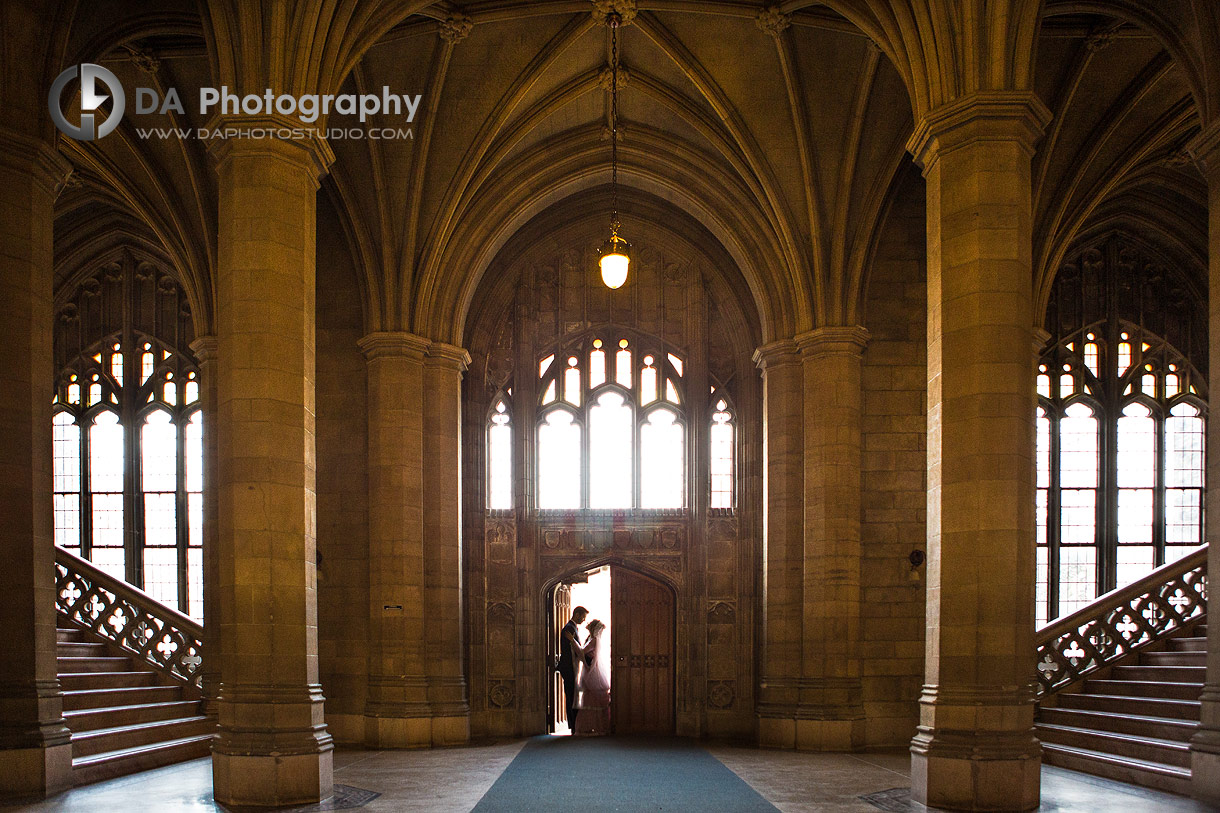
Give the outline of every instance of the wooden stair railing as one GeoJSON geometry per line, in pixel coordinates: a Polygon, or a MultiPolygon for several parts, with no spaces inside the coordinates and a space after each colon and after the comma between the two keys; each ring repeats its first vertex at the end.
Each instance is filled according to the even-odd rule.
{"type": "Polygon", "coordinates": [[[1094,672],[1177,632],[1187,624],[1201,621],[1206,614],[1208,545],[1203,546],[1177,561],[1160,567],[1132,584],[1105,594],[1076,612],[1055,621],[1036,633],[1039,699],[1064,688],[1094,672]]]}
{"type": "Polygon", "coordinates": [[[58,610],[76,623],[118,646],[123,651],[141,659],[154,669],[175,681],[199,688],[202,677],[202,626],[187,616],[159,602],[139,589],[102,571],[88,561],[56,546],[56,602],[58,610]]]}

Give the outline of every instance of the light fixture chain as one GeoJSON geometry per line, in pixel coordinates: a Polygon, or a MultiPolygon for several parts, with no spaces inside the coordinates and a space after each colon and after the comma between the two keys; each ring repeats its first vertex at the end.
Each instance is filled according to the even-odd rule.
{"type": "Polygon", "coordinates": [[[612,19],[610,23],[612,34],[612,52],[611,67],[612,71],[611,84],[611,141],[612,163],[612,230],[616,231],[618,226],[617,202],[617,126],[618,110],[617,106],[618,84],[617,76],[618,72],[617,25],[612,19]]]}

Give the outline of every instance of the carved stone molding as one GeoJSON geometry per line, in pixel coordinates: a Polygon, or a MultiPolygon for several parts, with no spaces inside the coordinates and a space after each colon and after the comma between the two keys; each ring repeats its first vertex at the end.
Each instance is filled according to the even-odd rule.
{"type": "Polygon", "coordinates": [[[732,601],[719,601],[710,601],[707,619],[709,624],[732,624],[736,622],[736,603],[732,601]]]}
{"type": "Polygon", "coordinates": [[[499,709],[511,708],[515,702],[515,680],[494,680],[489,683],[488,696],[488,708],[499,709]]]}
{"type": "MultiPolygon", "coordinates": [[[[610,92],[614,83],[614,73],[609,65],[602,68],[599,73],[597,82],[599,87],[606,92],[610,92]]],[[[620,91],[629,84],[631,79],[631,75],[628,68],[620,64],[617,73],[617,86],[620,91]]]]}
{"type": "Polygon", "coordinates": [[[439,34],[443,40],[451,44],[455,44],[465,39],[471,33],[474,24],[472,19],[467,14],[452,14],[439,24],[439,34]]]}
{"type": "Polygon", "coordinates": [[[516,522],[509,520],[488,520],[486,528],[487,556],[490,561],[497,564],[511,564],[514,559],[514,550],[516,546],[516,522]]]}
{"type": "Polygon", "coordinates": [[[494,602],[488,605],[487,614],[488,622],[489,626],[499,625],[508,626],[514,625],[515,621],[515,611],[512,603],[508,602],[494,602]]]}
{"type": "Polygon", "coordinates": [[[607,24],[608,16],[616,13],[620,19],[620,25],[625,26],[631,24],[638,12],[636,0],[592,0],[592,15],[594,20],[601,25],[607,24]]]}
{"type": "Polygon", "coordinates": [[[719,710],[725,710],[731,708],[734,704],[736,697],[735,685],[736,681],[732,680],[709,680],[707,686],[707,699],[709,707],[719,710]]]}
{"type": "Polygon", "coordinates": [[[770,6],[759,11],[755,21],[758,29],[777,38],[791,26],[791,16],[783,13],[778,6],[770,6]]]}

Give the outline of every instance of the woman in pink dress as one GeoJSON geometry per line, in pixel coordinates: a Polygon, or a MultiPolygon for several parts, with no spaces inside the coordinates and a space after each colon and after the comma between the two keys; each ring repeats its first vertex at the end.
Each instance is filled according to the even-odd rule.
{"type": "Polygon", "coordinates": [[[605,735],[609,733],[610,676],[609,645],[604,639],[606,625],[597,618],[588,623],[589,640],[583,649],[584,666],[579,682],[581,693],[575,733],[583,735],[605,735]]]}

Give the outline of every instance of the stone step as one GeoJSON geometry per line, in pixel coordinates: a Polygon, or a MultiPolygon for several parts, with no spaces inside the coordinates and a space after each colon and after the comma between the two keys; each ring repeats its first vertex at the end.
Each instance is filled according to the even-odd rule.
{"type": "Polygon", "coordinates": [[[131,666],[130,659],[126,657],[104,656],[74,656],[64,657],[57,658],[59,673],[112,672],[120,672],[128,670],[131,666]]]}
{"type": "Polygon", "coordinates": [[[1108,680],[1087,680],[1084,685],[1084,692],[1111,695],[1154,697],[1182,700],[1198,700],[1203,688],[1203,683],[1169,683],[1141,680],[1108,680]]]}
{"type": "Polygon", "coordinates": [[[104,656],[108,650],[107,646],[101,643],[69,641],[59,641],[57,645],[57,657],[77,657],[104,656]]]}
{"type": "Polygon", "coordinates": [[[63,690],[102,689],[136,686],[150,686],[156,684],[158,675],[150,671],[124,671],[116,672],[60,673],[59,678],[63,690]]]}
{"type": "Polygon", "coordinates": [[[1190,770],[1190,744],[1156,738],[1096,731],[1080,728],[1038,723],[1035,728],[1042,743],[1061,745],[1179,767],[1190,770]]]}
{"type": "Polygon", "coordinates": [[[1203,651],[1185,651],[1151,652],[1143,653],[1140,657],[1140,664],[1151,666],[1196,666],[1205,668],[1207,653],[1203,651]]]}
{"type": "Polygon", "coordinates": [[[1206,676],[1206,668],[1201,666],[1119,666],[1112,668],[1111,677],[1116,680],[1185,683],[1203,683],[1206,676]]]}
{"type": "Polygon", "coordinates": [[[1090,710],[1062,708],[1047,708],[1040,710],[1038,717],[1040,723],[1105,732],[1182,742],[1187,742],[1197,729],[1197,722],[1179,719],[1148,716],[1131,713],[1116,714],[1090,710]]]}
{"type": "Polygon", "coordinates": [[[78,642],[84,640],[84,630],[75,628],[57,628],[57,642],[78,642]]]}
{"type": "Polygon", "coordinates": [[[1043,743],[1043,763],[1137,785],[1187,796],[1191,795],[1191,771],[1187,768],[1125,757],[1103,752],[1057,744],[1043,743]]]}
{"type": "Polygon", "coordinates": [[[211,734],[215,723],[204,715],[132,724],[81,732],[73,732],[71,737],[73,757],[84,757],[110,751],[122,750],[201,735],[211,734]]]}
{"type": "Polygon", "coordinates": [[[199,715],[200,702],[192,700],[170,700],[172,701],[141,703],[130,705],[108,706],[64,711],[64,721],[73,733],[90,731],[136,724],[190,717],[199,715]]]}
{"type": "Polygon", "coordinates": [[[1175,700],[1151,697],[1138,697],[1117,695],[1063,693],[1057,697],[1058,708],[1074,709],[1123,714],[1133,714],[1157,717],[1181,719],[1196,722],[1200,719],[1201,703],[1197,700],[1175,700]]]}
{"type": "Polygon", "coordinates": [[[1169,640],[1169,647],[1171,651],[1186,652],[1207,652],[1207,639],[1204,637],[1191,637],[1189,638],[1178,638],[1169,640]]]}
{"type": "Polygon", "coordinates": [[[73,759],[74,779],[76,785],[83,785],[154,768],[209,756],[212,735],[208,733],[147,745],[104,752],[73,759]]]}
{"type": "Polygon", "coordinates": [[[182,699],[183,689],[179,686],[163,686],[151,685],[143,686],[64,690],[63,695],[63,707],[65,711],[164,702],[178,701],[182,699]]]}

